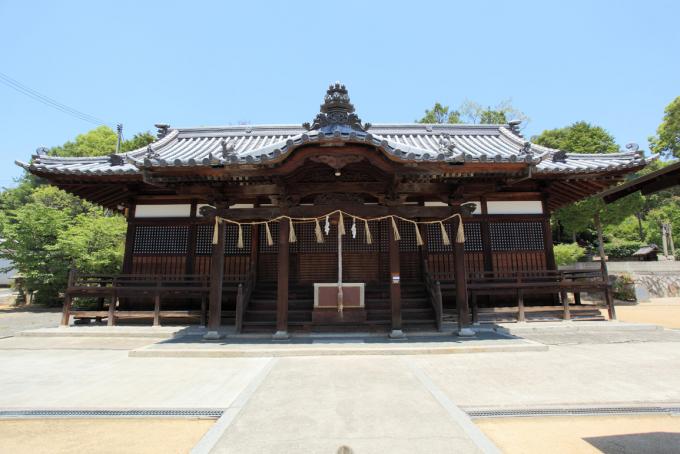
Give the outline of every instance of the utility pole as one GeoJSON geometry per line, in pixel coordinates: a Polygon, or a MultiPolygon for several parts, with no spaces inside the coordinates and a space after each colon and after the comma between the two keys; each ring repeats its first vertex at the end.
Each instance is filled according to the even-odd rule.
{"type": "Polygon", "coordinates": [[[122,137],[123,125],[119,123],[116,127],[117,133],[117,137],[116,154],[120,153],[121,143],[122,137]]]}

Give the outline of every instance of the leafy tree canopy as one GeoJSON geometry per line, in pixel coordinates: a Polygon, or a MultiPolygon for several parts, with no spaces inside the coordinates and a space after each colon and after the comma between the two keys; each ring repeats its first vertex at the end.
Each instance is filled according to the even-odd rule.
{"type": "Polygon", "coordinates": [[[675,98],[665,109],[663,120],[657,129],[657,135],[649,138],[650,148],[653,152],[658,153],[666,157],[680,157],[680,96],[675,98]]]}
{"type": "MultiPolygon", "coordinates": [[[[69,141],[62,145],[51,148],[49,154],[56,156],[75,157],[89,157],[106,155],[116,152],[117,136],[115,132],[107,126],[100,126],[86,133],[78,135],[74,141],[69,141]]],[[[154,140],[154,136],[147,132],[143,132],[134,135],[132,139],[121,142],[121,151],[125,152],[146,146],[154,140]]]]}
{"type": "MultiPolygon", "coordinates": [[[[0,245],[0,257],[10,260],[16,270],[24,276],[28,287],[32,291],[36,291],[36,302],[50,304],[55,302],[65,287],[69,267],[74,266],[87,272],[106,273],[118,271],[122,261],[126,223],[124,218],[51,186],[26,173],[19,181],[18,186],[0,193],[0,235],[4,240],[0,245]]],[[[59,156],[100,156],[115,152],[117,136],[110,128],[102,126],[79,136],[61,146],[53,147],[48,153],[59,156]]],[[[143,132],[120,144],[123,152],[143,147],[155,139],[149,132],[143,132]]]]}
{"type": "Polygon", "coordinates": [[[494,107],[484,107],[480,104],[472,101],[467,100],[460,105],[459,109],[451,110],[449,106],[445,106],[438,102],[436,102],[432,109],[425,110],[425,115],[418,121],[419,123],[434,124],[456,124],[460,123],[485,124],[506,124],[511,120],[518,120],[525,121],[529,118],[520,111],[514,108],[509,100],[503,101],[494,107]]]}
{"type": "Polygon", "coordinates": [[[616,143],[614,137],[601,127],[592,125],[584,121],[579,121],[567,127],[543,131],[540,135],[531,138],[532,142],[548,147],[563,150],[574,153],[611,153],[619,151],[619,147],[616,143]]]}
{"type": "Polygon", "coordinates": [[[424,116],[417,122],[427,124],[454,124],[461,123],[459,111],[450,111],[449,106],[444,106],[438,102],[436,102],[432,109],[426,110],[424,116]]]}

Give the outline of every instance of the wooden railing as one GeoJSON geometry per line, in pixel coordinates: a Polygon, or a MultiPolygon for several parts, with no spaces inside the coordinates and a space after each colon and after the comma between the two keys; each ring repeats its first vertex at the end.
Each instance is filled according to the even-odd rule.
{"type": "Polygon", "coordinates": [[[200,317],[201,323],[205,324],[205,316],[209,291],[208,275],[143,275],[123,274],[115,275],[93,274],[83,274],[71,269],[69,275],[64,304],[61,325],[68,325],[70,317],[85,319],[96,319],[107,318],[107,324],[111,326],[115,324],[117,318],[126,317],[130,318],[153,317],[153,322],[155,326],[159,325],[161,317],[200,317]],[[192,297],[201,298],[201,311],[181,310],[161,311],[161,300],[168,297],[192,297]],[[153,311],[127,311],[116,310],[120,297],[153,297],[154,307],[153,311]],[[72,304],[75,298],[95,298],[103,300],[109,299],[108,310],[72,310],[72,304]]]}
{"type": "Polygon", "coordinates": [[[441,332],[443,319],[443,303],[440,282],[434,279],[429,272],[426,261],[424,265],[424,277],[429,299],[435,314],[435,321],[437,330],[441,332]]]}
{"type": "Polygon", "coordinates": [[[242,333],[243,321],[255,283],[255,271],[251,270],[247,275],[243,282],[238,284],[235,315],[235,330],[237,334],[242,333]]]}
{"type": "Polygon", "coordinates": [[[542,270],[520,271],[499,271],[470,273],[468,279],[468,291],[470,295],[473,317],[473,321],[477,323],[480,312],[506,313],[515,311],[517,321],[526,321],[526,312],[546,312],[555,311],[556,306],[524,306],[524,296],[528,294],[552,294],[559,295],[561,299],[562,318],[566,320],[571,319],[571,312],[585,312],[604,307],[608,309],[610,319],[615,318],[612,290],[605,269],[600,270],[542,270]],[[499,295],[515,295],[517,307],[499,307],[482,309],[477,306],[477,296],[497,296],[499,295]],[[589,305],[585,306],[580,304],[580,294],[585,291],[592,292],[603,292],[604,305],[589,305]],[[567,296],[568,292],[574,294],[575,305],[570,305],[567,296]]]}

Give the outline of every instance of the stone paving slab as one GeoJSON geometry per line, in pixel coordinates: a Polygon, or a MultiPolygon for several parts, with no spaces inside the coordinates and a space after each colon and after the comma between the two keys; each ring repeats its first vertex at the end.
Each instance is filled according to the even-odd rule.
{"type": "Polygon", "coordinates": [[[531,322],[501,323],[488,328],[513,335],[522,336],[528,333],[534,333],[571,332],[575,333],[588,332],[606,332],[657,331],[663,330],[663,327],[654,324],[642,323],[634,323],[614,321],[568,321],[546,322],[531,322]]]}
{"type": "Polygon", "coordinates": [[[74,337],[34,337],[19,336],[0,339],[0,350],[112,350],[122,350],[126,351],[148,345],[151,343],[163,341],[166,338],[134,337],[84,337],[80,336],[74,337]]]}
{"type": "Polygon", "coordinates": [[[123,408],[226,408],[268,360],[257,358],[201,359],[128,358],[126,351],[104,350],[0,350],[0,409],[55,408],[115,409],[123,408]]]}
{"type": "Polygon", "coordinates": [[[210,453],[336,453],[343,445],[356,453],[475,453],[481,451],[467,433],[451,417],[400,358],[346,356],[329,358],[282,358],[254,394],[233,423],[228,427],[210,453]]]}
{"type": "Polygon", "coordinates": [[[680,347],[676,342],[646,342],[642,343],[588,344],[550,346],[550,351],[500,354],[482,353],[475,355],[440,355],[418,356],[412,358],[457,405],[466,407],[507,408],[520,408],[550,405],[629,405],[638,403],[655,404],[676,403],[680,401],[680,347]]]}
{"type": "Polygon", "coordinates": [[[576,332],[562,332],[558,331],[550,332],[546,331],[540,332],[528,332],[522,335],[525,338],[547,345],[607,344],[616,343],[661,342],[680,342],[680,331],[668,330],[663,330],[642,330],[620,331],[609,330],[576,332]]]}
{"type": "Polygon", "coordinates": [[[390,341],[383,337],[371,337],[361,338],[353,337],[317,339],[308,337],[295,338],[284,342],[275,342],[270,339],[257,339],[229,338],[216,342],[203,341],[200,337],[187,336],[142,347],[129,352],[130,357],[144,358],[163,357],[191,357],[202,358],[225,357],[278,357],[301,356],[377,355],[459,354],[464,353],[496,352],[545,351],[549,347],[529,340],[513,338],[495,333],[481,333],[473,338],[443,337],[412,337],[405,341],[390,341]]]}
{"type": "Polygon", "coordinates": [[[74,325],[66,327],[43,328],[21,331],[18,336],[33,337],[111,337],[131,338],[140,337],[163,338],[174,338],[182,335],[189,330],[187,326],[115,326],[93,325],[74,325]]]}

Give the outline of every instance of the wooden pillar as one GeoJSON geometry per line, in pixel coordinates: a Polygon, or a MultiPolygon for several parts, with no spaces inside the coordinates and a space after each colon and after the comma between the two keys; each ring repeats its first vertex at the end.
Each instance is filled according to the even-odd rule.
{"type": "Polygon", "coordinates": [[[456,291],[456,302],[458,315],[459,333],[460,336],[470,336],[475,334],[470,327],[470,317],[468,301],[467,282],[467,272],[465,262],[465,256],[464,243],[459,243],[455,241],[457,230],[461,221],[458,217],[453,227],[451,238],[453,242],[454,248],[456,291]]]}
{"type": "Polygon", "coordinates": [[[194,274],[195,266],[196,243],[197,239],[197,232],[198,226],[196,222],[197,214],[196,212],[197,208],[197,202],[193,199],[191,205],[189,230],[187,247],[187,251],[185,267],[185,274],[194,274]]]}
{"type": "Polygon", "coordinates": [[[276,340],[284,340],[289,338],[288,329],[289,269],[289,235],[290,225],[288,220],[281,220],[279,224],[277,280],[277,312],[276,331],[272,337],[276,340]]]}
{"type": "Polygon", "coordinates": [[[259,225],[256,224],[251,226],[251,240],[250,263],[250,271],[255,281],[257,278],[257,273],[259,253],[259,225]]]}
{"type": "Polygon", "coordinates": [[[401,339],[405,338],[402,328],[402,317],[400,277],[400,264],[399,243],[395,241],[395,237],[392,225],[388,225],[388,232],[389,264],[390,281],[389,283],[390,289],[391,315],[391,327],[390,338],[395,339],[401,339]]]}
{"type": "Polygon", "coordinates": [[[131,202],[126,214],[127,226],[125,244],[122,272],[125,274],[132,274],[133,255],[134,247],[134,239],[136,227],[135,220],[134,222],[136,206],[133,202],[131,202]]]}
{"type": "Polygon", "coordinates": [[[222,291],[224,274],[225,229],[225,223],[219,223],[217,227],[218,231],[218,240],[217,244],[213,244],[211,260],[210,286],[209,303],[208,330],[204,338],[210,340],[219,339],[221,336],[218,331],[221,324],[222,291]]]}
{"type": "Polygon", "coordinates": [[[553,246],[553,242],[552,231],[550,220],[551,215],[548,209],[545,199],[542,201],[544,216],[543,222],[544,244],[545,253],[546,257],[546,265],[549,270],[556,270],[557,268],[555,261],[553,246]]]}
{"type": "Polygon", "coordinates": [[[484,267],[485,272],[493,271],[493,258],[491,246],[491,238],[490,227],[488,217],[488,210],[486,197],[482,197],[480,202],[481,206],[481,212],[480,231],[482,244],[484,267]]]}

